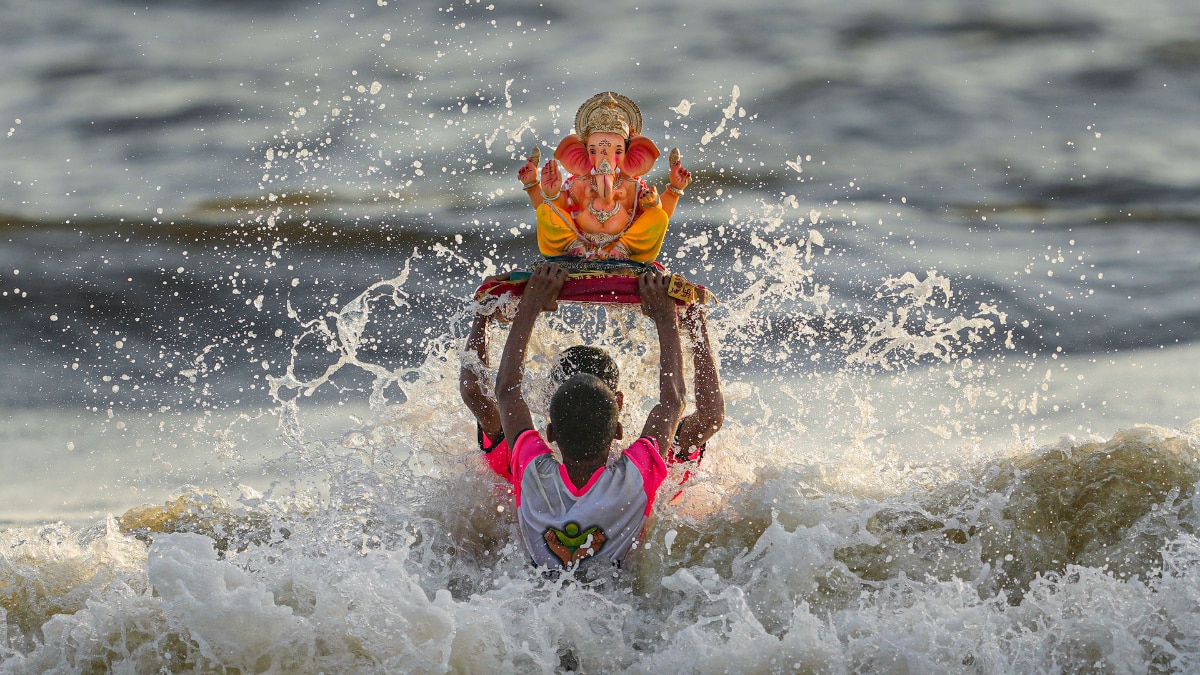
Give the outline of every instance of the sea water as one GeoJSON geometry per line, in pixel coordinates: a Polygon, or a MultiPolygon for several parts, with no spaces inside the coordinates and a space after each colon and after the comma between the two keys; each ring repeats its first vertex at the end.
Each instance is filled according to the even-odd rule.
{"type": "MultiPolygon", "coordinates": [[[[377,3],[14,4],[1,8],[0,125],[0,309],[5,317],[0,404],[0,672],[1191,672],[1200,669],[1197,513],[1197,258],[1196,12],[1180,3],[918,4],[626,3],[578,6],[468,1],[420,5],[377,3]],[[548,156],[588,95],[609,88],[637,100],[660,148],[678,146],[695,177],[669,230],[662,262],[711,288],[721,301],[708,313],[729,415],[691,480],[664,489],[639,547],[613,579],[545,579],[529,567],[516,535],[511,498],[478,461],[474,425],[456,390],[475,286],[484,275],[536,263],[531,214],[514,174],[534,143],[548,156]]],[[[653,403],[657,351],[651,324],[634,309],[571,306],[543,319],[532,343],[526,392],[540,419],[550,358],[582,340],[617,357],[630,429],[653,403]]],[[[493,367],[506,329],[491,331],[493,367]]]]}

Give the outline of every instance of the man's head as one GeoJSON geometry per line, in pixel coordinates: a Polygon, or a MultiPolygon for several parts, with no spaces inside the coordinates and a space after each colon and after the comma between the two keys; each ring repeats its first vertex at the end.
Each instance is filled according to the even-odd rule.
{"type": "Polygon", "coordinates": [[[585,345],[576,345],[565,350],[559,354],[550,374],[551,387],[557,389],[572,376],[578,373],[590,374],[602,380],[614,393],[618,391],[619,377],[619,368],[610,355],[602,349],[585,345]]]}
{"type": "Polygon", "coordinates": [[[607,457],[612,440],[620,435],[619,410],[616,394],[604,381],[594,375],[580,372],[572,375],[557,389],[550,401],[550,431],[566,460],[583,461],[607,457]]]}

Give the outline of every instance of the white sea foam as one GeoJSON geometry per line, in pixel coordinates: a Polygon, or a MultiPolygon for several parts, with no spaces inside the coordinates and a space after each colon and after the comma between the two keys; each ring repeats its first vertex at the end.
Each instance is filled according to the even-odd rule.
{"type": "MultiPolygon", "coordinates": [[[[60,390],[50,372],[81,373],[87,409],[6,409],[0,432],[6,520],[17,523],[0,532],[0,672],[1192,672],[1200,669],[1195,345],[1174,344],[1188,333],[1195,305],[1191,192],[1197,167],[1186,140],[1191,56],[1174,6],[1086,2],[1062,16],[1061,8],[1013,7],[965,14],[945,7],[830,6],[817,20],[804,7],[752,0],[731,14],[722,3],[696,2],[676,8],[687,30],[664,31],[662,23],[629,20],[613,45],[632,59],[547,59],[580,48],[580,30],[603,18],[604,6],[580,6],[544,25],[519,9],[478,3],[411,14],[396,2],[349,13],[323,5],[231,22],[228,4],[132,10],[98,0],[86,22],[60,20],[84,12],[77,2],[14,5],[0,36],[15,65],[2,73],[13,179],[0,186],[0,207],[39,224],[71,218],[43,240],[18,218],[4,250],[4,316],[37,316],[11,345],[48,344],[43,360],[19,356],[4,364],[19,393],[60,390]],[[724,302],[709,315],[725,368],[729,417],[700,468],[675,501],[663,496],[629,566],[615,580],[547,580],[529,570],[513,528],[511,499],[480,464],[457,376],[470,303],[438,286],[504,269],[532,252],[530,215],[518,201],[510,165],[569,132],[575,98],[614,86],[612,73],[642,102],[655,140],[679,146],[698,179],[670,236],[683,235],[663,260],[712,284],[724,302]],[[223,230],[158,241],[170,229],[167,223],[216,222],[223,230]],[[71,221],[111,216],[111,241],[71,221]],[[180,294],[224,293],[205,307],[176,306],[180,294]],[[247,157],[262,194],[230,178],[247,157]],[[395,248],[399,265],[356,273],[395,248]],[[214,382],[230,372],[234,402],[221,400],[214,382]],[[167,230],[136,230],[130,220],[146,216],[167,230]],[[373,228],[383,233],[346,248],[341,242],[373,228]],[[261,36],[229,29],[236,22],[270,29],[261,36]],[[413,339],[413,358],[396,356],[395,343],[413,339]],[[227,236],[245,236],[249,244],[232,254],[227,236]],[[262,407],[241,390],[275,397],[262,407]],[[303,252],[293,233],[319,242],[303,252]],[[182,396],[160,394],[178,378],[182,396]],[[63,96],[35,97],[49,83],[63,96]]],[[[550,358],[581,339],[617,354],[627,397],[627,427],[650,405],[656,356],[652,330],[636,311],[566,308],[545,320],[532,345],[527,394],[539,412],[550,358]]]]}

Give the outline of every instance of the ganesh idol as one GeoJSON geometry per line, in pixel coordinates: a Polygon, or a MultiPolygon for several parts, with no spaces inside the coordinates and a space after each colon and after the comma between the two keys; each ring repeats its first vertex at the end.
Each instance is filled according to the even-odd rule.
{"type": "Polygon", "coordinates": [[[590,259],[626,259],[642,263],[654,261],[660,251],[671,215],[692,178],[690,172],[681,165],[677,150],[671,151],[669,184],[662,195],[642,178],[653,166],[661,152],[651,140],[641,135],[643,115],[631,99],[613,92],[604,92],[589,99],[576,111],[575,133],[565,137],[537,177],[540,152],[536,147],[517,174],[536,211],[537,237],[541,255],[548,257],[565,255],[590,259]],[[558,163],[570,174],[565,180],[558,163]]]}

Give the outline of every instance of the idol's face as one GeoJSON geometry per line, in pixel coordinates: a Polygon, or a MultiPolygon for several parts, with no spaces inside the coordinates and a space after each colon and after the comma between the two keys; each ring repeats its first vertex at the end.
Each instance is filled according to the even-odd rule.
{"type": "Polygon", "coordinates": [[[593,168],[600,174],[602,165],[606,160],[613,171],[621,167],[625,158],[626,144],[624,137],[616,133],[598,132],[590,135],[587,140],[587,150],[593,168]]]}

